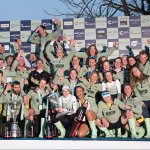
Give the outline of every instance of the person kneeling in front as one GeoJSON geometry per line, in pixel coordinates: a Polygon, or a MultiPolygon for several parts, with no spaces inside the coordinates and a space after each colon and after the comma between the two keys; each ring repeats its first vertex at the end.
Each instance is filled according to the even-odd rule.
{"type": "Polygon", "coordinates": [[[75,114],[76,114],[77,106],[77,102],[76,97],[70,94],[70,89],[68,85],[64,85],[62,88],[62,91],[63,95],[59,98],[58,103],[58,108],[56,108],[57,114],[55,120],[54,119],[55,125],[60,132],[61,135],[58,137],[61,138],[65,137],[66,131],[67,130],[69,129],[71,125],[74,120],[75,114]]]}

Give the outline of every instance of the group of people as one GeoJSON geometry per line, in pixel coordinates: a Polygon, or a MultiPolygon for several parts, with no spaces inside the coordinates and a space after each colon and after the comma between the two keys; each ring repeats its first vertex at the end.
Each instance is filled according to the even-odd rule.
{"type": "Polygon", "coordinates": [[[57,19],[55,19],[56,31],[52,33],[47,33],[45,26],[41,25],[32,33],[27,42],[38,45],[37,46],[36,52],[25,55],[21,47],[21,39],[14,40],[14,52],[11,54],[6,56],[4,44],[0,44],[0,98],[2,121],[1,128],[8,122],[12,122],[13,118],[13,101],[17,102],[16,116],[19,126],[23,132],[23,136],[26,137],[26,126],[29,121],[34,121],[35,137],[44,137],[45,135],[43,128],[44,123],[47,119],[49,109],[51,112],[51,119],[55,126],[59,132],[59,138],[64,138],[72,126],[74,122],[79,108],[83,107],[86,109],[84,117],[76,131],[76,136],[80,138],[89,136],[92,138],[97,138],[98,136],[113,137],[150,138],[150,70],[149,53],[145,50],[141,50],[138,56],[135,56],[131,49],[129,49],[129,56],[125,55],[121,57],[117,57],[110,61],[108,58],[115,50],[116,42],[109,51],[105,46],[102,51],[97,49],[96,45],[92,44],[84,51],[76,51],[75,46],[75,40],[73,39],[68,40],[65,34],[62,37],[62,41],[57,40],[61,30],[61,22],[57,19]],[[54,108],[48,106],[47,97],[54,93],[60,95],[54,108]],[[70,47],[70,52],[66,51],[66,47],[70,47]]]}

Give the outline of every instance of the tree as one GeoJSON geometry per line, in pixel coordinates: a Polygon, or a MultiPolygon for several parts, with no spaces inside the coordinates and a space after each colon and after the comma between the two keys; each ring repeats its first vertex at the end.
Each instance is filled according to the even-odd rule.
{"type": "Polygon", "coordinates": [[[78,18],[85,17],[85,18],[98,17],[102,17],[102,16],[106,17],[110,17],[116,15],[134,16],[145,15],[150,15],[150,0],[60,0],[62,3],[63,4],[67,6],[69,12],[60,12],[56,7],[56,10],[57,14],[52,14],[45,10],[44,11],[46,14],[56,16],[62,16],[78,18]]]}

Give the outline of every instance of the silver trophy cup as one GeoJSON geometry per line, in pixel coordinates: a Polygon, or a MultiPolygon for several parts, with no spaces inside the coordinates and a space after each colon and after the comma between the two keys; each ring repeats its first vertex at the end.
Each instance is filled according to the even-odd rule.
{"type": "Polygon", "coordinates": [[[13,109],[13,113],[12,111],[13,115],[13,121],[11,125],[11,132],[10,130],[11,134],[11,137],[18,138],[16,137],[21,137],[22,135],[21,129],[19,128],[18,123],[16,120],[17,114],[16,116],[17,109],[17,105],[18,105],[20,104],[16,101],[13,101],[12,105],[13,109]]]}

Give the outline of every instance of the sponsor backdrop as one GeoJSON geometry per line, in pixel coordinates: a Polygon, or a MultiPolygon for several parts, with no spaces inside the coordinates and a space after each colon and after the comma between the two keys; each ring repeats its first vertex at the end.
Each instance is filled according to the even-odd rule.
{"type": "MultiPolygon", "coordinates": [[[[150,38],[150,16],[121,16],[123,17],[93,18],[83,18],[65,19],[61,20],[63,25],[61,26],[62,30],[61,34],[59,38],[61,40],[62,34],[66,34],[68,39],[74,38],[76,41],[76,45],[77,51],[82,48],[87,47],[91,44],[96,44],[98,50],[101,50],[103,46],[107,46],[109,49],[113,46],[113,42],[118,42],[116,50],[111,57],[128,54],[126,47],[128,44],[133,49],[135,54],[138,54],[139,51],[144,48],[145,45],[150,46],[147,42],[150,38]]],[[[51,19],[47,19],[45,20],[32,20],[10,21],[0,21],[0,43],[4,44],[7,52],[11,53],[11,45],[13,45],[14,40],[18,38],[22,38],[22,48],[26,53],[35,52],[35,45],[27,42],[27,40],[31,33],[33,31],[41,24],[46,25],[47,32],[51,33],[55,30],[51,19]]]]}

